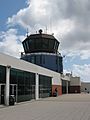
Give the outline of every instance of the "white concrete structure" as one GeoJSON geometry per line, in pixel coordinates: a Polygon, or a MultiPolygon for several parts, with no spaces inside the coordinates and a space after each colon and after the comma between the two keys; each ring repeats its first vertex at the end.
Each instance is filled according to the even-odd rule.
{"type": "Polygon", "coordinates": [[[36,80],[35,93],[35,97],[37,101],[39,98],[39,76],[37,72],[36,75],[36,80]]]}
{"type": "MultiPolygon", "coordinates": [[[[15,58],[7,55],[3,54],[0,53],[0,66],[4,66],[6,69],[6,75],[5,92],[5,104],[8,105],[9,105],[10,85],[11,85],[10,81],[11,69],[19,70],[25,72],[23,71],[35,74],[35,85],[33,85],[33,86],[35,93],[35,99],[38,100],[40,96],[40,89],[39,83],[40,79],[40,75],[43,76],[49,77],[51,79],[51,83],[52,87],[51,90],[51,94],[55,93],[54,92],[57,87],[58,95],[62,95],[62,93],[66,94],[67,92],[67,95],[74,86],[75,88],[76,89],[72,92],[75,92],[75,90],[79,91],[77,90],[78,86],[80,88],[81,83],[80,82],[80,77],[75,77],[61,74],[57,72],[52,71],[48,69],[44,68],[26,61],[15,58]]],[[[17,96],[18,92],[17,94],[18,85],[14,84],[12,86],[12,90],[15,95],[16,93],[16,98],[17,100],[17,96]],[[14,93],[14,89],[16,89],[15,91],[14,93]]],[[[27,88],[26,88],[28,93],[28,90],[31,91],[27,88]]],[[[20,99],[24,99],[22,97],[22,95],[20,99]]],[[[45,89],[46,88],[41,88],[41,89],[45,89]]],[[[24,78],[20,78],[20,80],[22,79],[24,78]]],[[[0,99],[1,101],[1,97],[0,99]]],[[[43,78],[42,79],[43,81],[43,78]]],[[[3,94],[4,96],[4,93],[3,94]]]]}
{"type": "MultiPolygon", "coordinates": [[[[5,66],[6,68],[6,77],[5,92],[5,104],[8,105],[9,105],[9,97],[10,87],[9,89],[10,85],[10,69],[13,69],[11,68],[24,71],[29,72],[35,73],[35,77],[36,75],[35,80],[35,99],[38,100],[39,98],[39,75],[42,75],[50,77],[52,80],[52,91],[53,93],[56,87],[58,90],[58,95],[61,95],[62,93],[62,79],[66,81],[70,81],[70,78],[67,76],[61,76],[61,74],[50,70],[39,66],[25,61],[23,60],[17,59],[13,57],[3,54],[0,53],[0,64],[1,66],[5,66]]],[[[13,86],[13,92],[14,90],[14,84],[13,86]]],[[[68,92],[68,87],[67,89],[67,94],[68,92]]],[[[17,86],[16,87],[17,89],[17,86]]]]}
{"type": "Polygon", "coordinates": [[[14,68],[26,71],[30,71],[31,72],[40,74],[52,77],[53,79],[52,84],[56,84],[60,85],[61,84],[60,79],[60,74],[56,72],[50,70],[39,66],[25,61],[23,60],[18,59],[14,57],[13,57],[3,54],[0,53],[0,65],[6,66],[9,65],[12,67],[10,68],[14,68]]]}
{"type": "Polygon", "coordinates": [[[63,80],[70,81],[70,77],[72,76],[69,76],[66,74],[67,75],[61,74],[61,79],[63,80]]]}
{"type": "Polygon", "coordinates": [[[7,65],[6,70],[6,80],[5,93],[5,105],[7,105],[8,107],[9,103],[9,98],[10,86],[10,70],[11,66],[7,65]]]}
{"type": "Polygon", "coordinates": [[[75,75],[75,77],[71,76],[70,79],[70,86],[81,86],[81,84],[80,77],[76,77],[75,75]]]}
{"type": "Polygon", "coordinates": [[[70,79],[70,93],[81,93],[81,84],[80,77],[75,76],[74,78],[71,74],[70,79]]]}

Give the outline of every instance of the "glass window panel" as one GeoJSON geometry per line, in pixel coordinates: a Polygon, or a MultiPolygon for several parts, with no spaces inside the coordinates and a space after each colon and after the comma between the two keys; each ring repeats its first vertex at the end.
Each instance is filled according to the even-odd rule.
{"type": "Polygon", "coordinates": [[[26,44],[28,52],[29,50],[29,44],[27,39],[26,44]]]}
{"type": "Polygon", "coordinates": [[[17,72],[12,69],[10,71],[10,83],[13,84],[17,84],[17,72]]]}
{"type": "Polygon", "coordinates": [[[17,73],[18,84],[24,84],[24,80],[23,77],[24,79],[23,72],[20,71],[20,72],[17,73]]]}
{"type": "Polygon", "coordinates": [[[17,85],[18,95],[17,97],[19,103],[19,101],[24,101],[29,100],[33,98],[34,100],[35,96],[35,74],[30,72],[23,71],[11,68],[10,74],[11,72],[10,79],[11,83],[15,83],[15,81],[17,81],[17,85]]]}
{"type": "Polygon", "coordinates": [[[45,64],[45,56],[43,56],[43,64],[45,64]]]}
{"type": "Polygon", "coordinates": [[[46,97],[50,96],[52,88],[52,81],[51,83],[52,79],[52,78],[47,76],[39,75],[39,92],[40,96],[38,97],[46,97]]]}
{"type": "Polygon", "coordinates": [[[42,40],[43,44],[42,42],[42,48],[44,49],[48,49],[49,45],[49,40],[48,39],[44,39],[42,40]]]}
{"type": "Polygon", "coordinates": [[[18,85],[18,95],[24,95],[25,94],[24,91],[24,86],[22,85],[18,85]]]}
{"type": "Polygon", "coordinates": [[[29,85],[30,83],[30,74],[28,72],[24,72],[24,77],[25,85],[29,85]]]}
{"type": "Polygon", "coordinates": [[[0,66],[0,83],[5,83],[6,79],[6,67],[2,66],[0,66]]]}
{"type": "Polygon", "coordinates": [[[33,63],[37,62],[35,60],[35,56],[31,56],[31,62],[33,63]]]}
{"type": "Polygon", "coordinates": [[[27,50],[25,42],[23,42],[23,46],[25,51],[27,51],[27,50]]]}
{"type": "Polygon", "coordinates": [[[54,47],[54,40],[49,40],[49,49],[53,49],[54,47]]]}

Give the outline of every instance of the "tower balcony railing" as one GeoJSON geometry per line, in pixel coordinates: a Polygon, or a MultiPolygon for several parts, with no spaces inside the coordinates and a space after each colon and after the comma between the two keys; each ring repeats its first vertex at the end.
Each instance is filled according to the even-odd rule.
{"type": "Polygon", "coordinates": [[[61,53],[56,53],[58,54],[52,53],[42,52],[30,53],[25,54],[24,52],[21,52],[21,58],[25,56],[34,55],[56,55],[54,56],[58,55],[56,56],[61,56],[61,53]]]}

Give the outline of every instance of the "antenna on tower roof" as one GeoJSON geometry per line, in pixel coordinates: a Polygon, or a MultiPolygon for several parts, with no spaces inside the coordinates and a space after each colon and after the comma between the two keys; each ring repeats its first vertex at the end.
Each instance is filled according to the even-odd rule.
{"type": "Polygon", "coordinates": [[[28,36],[29,31],[28,33],[28,27],[27,30],[27,38],[28,36]]]}

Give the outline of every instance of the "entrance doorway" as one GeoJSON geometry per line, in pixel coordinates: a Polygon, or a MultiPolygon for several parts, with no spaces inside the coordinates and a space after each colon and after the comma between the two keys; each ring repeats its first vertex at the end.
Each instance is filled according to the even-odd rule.
{"type": "Polygon", "coordinates": [[[16,103],[17,101],[17,85],[15,84],[10,84],[10,91],[9,95],[12,96],[14,96],[15,100],[16,103]]]}
{"type": "Polygon", "coordinates": [[[5,84],[0,84],[0,104],[4,104],[4,100],[5,90],[5,84]]]}
{"type": "MultiPolygon", "coordinates": [[[[5,98],[5,84],[0,84],[0,104],[4,104],[5,98]]],[[[9,95],[11,96],[11,95],[15,97],[15,102],[17,102],[17,85],[15,84],[10,84],[10,91],[9,95]]]]}
{"type": "Polygon", "coordinates": [[[31,99],[35,99],[35,85],[32,85],[31,88],[31,99]]]}

